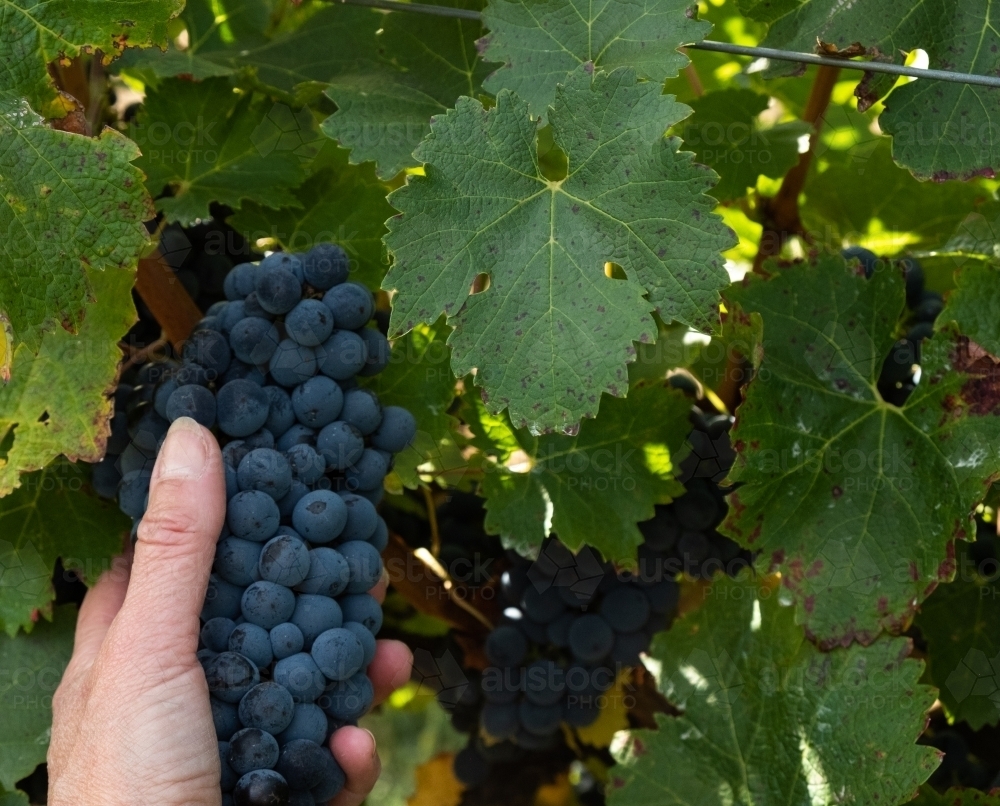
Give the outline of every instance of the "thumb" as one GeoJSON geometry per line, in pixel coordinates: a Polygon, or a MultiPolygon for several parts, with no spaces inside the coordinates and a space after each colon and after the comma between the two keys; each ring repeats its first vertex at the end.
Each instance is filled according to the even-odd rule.
{"type": "Polygon", "coordinates": [[[161,655],[165,651],[172,655],[190,653],[192,659],[197,648],[199,620],[216,546],[226,511],[225,484],[220,450],[213,434],[190,418],[179,418],[172,424],[157,458],[151,480],[148,509],[139,528],[130,580],[124,602],[118,618],[126,635],[141,646],[132,647],[137,651],[161,655]]]}

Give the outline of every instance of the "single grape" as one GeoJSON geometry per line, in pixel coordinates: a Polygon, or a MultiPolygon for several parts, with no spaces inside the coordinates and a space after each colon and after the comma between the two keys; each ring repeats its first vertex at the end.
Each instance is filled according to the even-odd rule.
{"type": "Polygon", "coordinates": [[[305,539],[313,543],[329,543],[340,535],[347,521],[347,507],[339,495],[327,490],[316,490],[304,496],[295,506],[292,517],[294,527],[305,539]]]}
{"type": "Polygon", "coordinates": [[[288,785],[280,774],[270,769],[255,769],[242,776],[237,783],[233,791],[233,806],[286,806],[289,802],[289,792],[288,785]]]}
{"type": "Polygon", "coordinates": [[[184,344],[182,354],[185,362],[193,362],[218,377],[226,371],[230,363],[231,353],[228,341],[222,333],[215,330],[206,329],[194,331],[184,344]]]}
{"type": "Polygon", "coordinates": [[[324,375],[338,381],[349,381],[366,367],[368,358],[366,342],[356,333],[350,330],[334,330],[329,338],[321,345],[315,348],[319,371],[324,375]]]}
{"type": "Polygon", "coordinates": [[[374,433],[380,425],[382,417],[382,408],[376,395],[368,389],[355,388],[344,393],[343,406],[340,416],[341,420],[353,426],[364,436],[374,433]]]}
{"type": "Polygon", "coordinates": [[[207,663],[205,667],[205,672],[209,690],[214,697],[227,703],[237,704],[248,691],[260,682],[258,668],[246,657],[230,651],[221,653],[207,663]]]}
{"type": "Polygon", "coordinates": [[[345,680],[358,672],[362,669],[364,658],[364,650],[358,637],[351,631],[341,628],[329,629],[317,636],[312,645],[310,652],[318,667],[328,679],[336,681],[345,680]]]}
{"type": "Polygon", "coordinates": [[[228,739],[241,727],[238,715],[238,708],[237,704],[224,701],[214,696],[210,696],[210,704],[217,738],[228,743],[228,739]]]}
{"type": "Polygon", "coordinates": [[[274,736],[285,730],[291,722],[295,705],[291,694],[283,687],[276,682],[262,682],[250,690],[241,700],[239,706],[239,717],[244,726],[251,728],[257,728],[274,736]]]}
{"type": "Polygon", "coordinates": [[[218,741],[218,747],[220,762],[221,773],[220,778],[220,787],[223,793],[232,792],[237,782],[239,777],[229,764],[228,759],[230,748],[229,741],[218,741]]]}
{"type": "Polygon", "coordinates": [[[235,324],[230,333],[230,345],[235,356],[240,360],[248,364],[256,366],[268,363],[276,351],[280,342],[279,332],[276,326],[264,318],[248,316],[235,324]]]}
{"type": "Polygon", "coordinates": [[[235,620],[241,615],[240,603],[244,588],[227,582],[215,574],[211,574],[201,615],[202,619],[206,621],[215,617],[227,617],[235,620]]]}
{"type": "Polygon", "coordinates": [[[476,750],[474,746],[470,745],[457,753],[453,762],[453,768],[456,779],[466,788],[473,789],[485,783],[489,776],[491,766],[476,750]]]}
{"type": "Polygon", "coordinates": [[[347,509],[347,521],[340,538],[345,541],[368,540],[376,530],[379,520],[376,508],[366,499],[351,493],[340,493],[347,509]]]}
{"type": "Polygon", "coordinates": [[[640,629],[648,620],[650,613],[650,607],[648,599],[641,589],[631,585],[621,584],[605,594],[600,607],[600,613],[616,632],[623,633],[629,633],[640,629]]]}
{"type": "Polygon", "coordinates": [[[372,445],[376,448],[394,453],[399,453],[410,443],[416,432],[416,422],[412,414],[406,409],[396,406],[385,406],[383,410],[381,423],[371,437],[372,445]]]}
{"type": "Polygon", "coordinates": [[[302,498],[310,492],[310,488],[297,479],[293,479],[289,492],[283,498],[278,501],[279,512],[282,520],[290,520],[294,512],[294,508],[302,498]]]}
{"type": "Polygon", "coordinates": [[[291,449],[294,445],[299,444],[317,445],[316,431],[298,423],[294,423],[276,441],[275,448],[280,451],[285,452],[291,449]]]}
{"type": "Polygon", "coordinates": [[[257,542],[264,542],[276,533],[280,520],[280,515],[277,504],[269,494],[256,490],[248,490],[236,494],[229,502],[227,514],[227,522],[234,536],[257,542]]]}
{"type": "Polygon", "coordinates": [[[359,672],[345,680],[331,683],[324,691],[322,705],[327,715],[335,719],[344,720],[350,720],[357,719],[368,711],[372,704],[374,698],[374,694],[371,682],[364,672],[359,672]]]}
{"type": "Polygon", "coordinates": [[[604,618],[595,614],[585,614],[576,618],[570,628],[569,635],[570,648],[575,658],[583,663],[594,663],[607,656],[613,647],[614,641],[614,631],[604,618]]]}
{"type": "Polygon", "coordinates": [[[228,638],[228,651],[239,653],[253,662],[256,667],[267,669],[273,658],[268,630],[247,621],[236,626],[228,638]]]}
{"type": "Polygon", "coordinates": [[[246,380],[233,380],[222,386],[217,395],[217,416],[220,430],[232,437],[246,437],[256,432],[263,427],[267,421],[269,412],[269,397],[260,386],[246,380]]]}
{"type": "Polygon", "coordinates": [[[374,299],[368,288],[356,283],[345,282],[330,289],[323,297],[323,302],[332,312],[336,328],[356,330],[366,324],[374,312],[374,299]]]}
{"type": "Polygon", "coordinates": [[[342,622],[356,622],[362,624],[376,636],[382,625],[383,615],[381,606],[376,599],[367,593],[343,595],[338,600],[342,614],[342,622]]]}
{"type": "Polygon", "coordinates": [[[255,278],[267,272],[280,269],[290,272],[294,275],[299,284],[305,282],[303,260],[297,255],[286,252],[273,252],[265,257],[256,267],[255,278]]]}
{"type": "Polygon", "coordinates": [[[296,703],[311,703],[317,700],[323,693],[326,681],[322,673],[308,653],[302,652],[280,660],[275,665],[273,671],[273,680],[291,693],[296,703]]]}
{"type": "Polygon", "coordinates": [[[231,301],[241,300],[253,291],[256,268],[252,263],[242,263],[234,267],[226,276],[224,283],[224,292],[227,299],[231,301]]]}
{"type": "Polygon", "coordinates": [[[295,595],[289,588],[270,582],[262,580],[252,583],[244,592],[241,603],[242,614],[247,621],[268,630],[281,623],[291,620],[297,604],[295,595]]]}
{"type": "Polygon", "coordinates": [[[222,579],[235,585],[246,586],[259,579],[260,575],[258,564],[261,552],[261,544],[232,536],[223,539],[217,545],[213,569],[222,579]]]}
{"type": "Polygon", "coordinates": [[[303,261],[304,279],[315,289],[325,291],[346,281],[350,270],[350,261],[344,250],[336,244],[322,243],[313,247],[305,256],[303,261]]]}
{"type": "Polygon", "coordinates": [[[315,484],[324,474],[326,467],[325,459],[310,445],[300,443],[292,446],[285,454],[293,474],[293,478],[300,480],[305,484],[315,484]]]}
{"type": "Polygon", "coordinates": [[[344,622],[343,629],[350,631],[356,636],[362,646],[363,652],[362,668],[367,668],[373,659],[377,648],[377,643],[375,637],[368,628],[361,624],[356,622],[344,622]]]}
{"type": "Polygon", "coordinates": [[[290,622],[284,622],[271,629],[269,635],[273,655],[275,659],[280,660],[301,652],[304,646],[304,637],[300,629],[294,624],[290,622]]]}
{"type": "Polygon", "coordinates": [[[361,541],[348,541],[340,544],[337,549],[346,561],[350,570],[350,581],[346,589],[347,594],[360,594],[369,591],[381,578],[383,571],[383,566],[381,557],[377,550],[369,543],[361,541]]]}
{"type": "Polygon", "coordinates": [[[255,279],[255,291],[258,302],[265,311],[275,315],[285,314],[291,311],[302,298],[301,280],[293,272],[283,268],[264,268],[263,263],[255,279]]]}
{"type": "Polygon", "coordinates": [[[365,343],[367,356],[365,366],[360,373],[361,376],[373,376],[379,374],[387,365],[390,359],[391,349],[388,341],[379,330],[369,327],[364,327],[357,331],[365,343]]]}
{"type": "Polygon", "coordinates": [[[214,425],[216,417],[216,398],[206,387],[194,384],[188,384],[179,387],[171,394],[166,406],[167,418],[172,422],[181,417],[189,417],[205,427],[210,428],[214,425]]]}
{"type": "Polygon", "coordinates": [[[225,652],[228,648],[229,637],[236,626],[235,622],[231,619],[223,617],[217,617],[209,620],[203,625],[200,635],[202,643],[208,648],[218,653],[225,652]]]}
{"type": "Polygon", "coordinates": [[[316,594],[331,597],[338,596],[345,591],[350,580],[351,571],[347,561],[339,551],[326,547],[318,547],[309,551],[309,568],[307,576],[294,587],[297,592],[316,594]]]}
{"type": "Polygon", "coordinates": [[[310,569],[310,554],[308,546],[301,539],[287,535],[280,535],[269,540],[260,553],[259,570],[262,579],[287,587],[298,585],[308,576],[310,569]]]}
{"type": "Polygon", "coordinates": [[[383,486],[383,482],[388,470],[387,462],[382,454],[378,451],[366,448],[357,461],[345,469],[345,476],[348,489],[360,491],[373,490],[383,486]]]}
{"type": "Polygon", "coordinates": [[[318,429],[334,421],[341,412],[343,404],[343,394],[339,385],[334,381],[324,376],[314,376],[298,386],[293,392],[291,398],[294,411],[299,422],[311,428],[318,429]]]}
{"type": "Polygon", "coordinates": [[[277,386],[266,386],[263,390],[269,399],[268,418],[263,426],[278,438],[286,433],[295,423],[295,414],[288,392],[277,386]]]}
{"type": "Polygon", "coordinates": [[[485,643],[485,650],[488,660],[494,665],[503,667],[518,666],[526,656],[528,645],[522,633],[517,628],[507,625],[501,625],[493,630],[489,635],[485,643]]]}
{"type": "Polygon", "coordinates": [[[313,703],[299,703],[295,705],[292,719],[288,727],[277,737],[282,747],[297,739],[306,739],[319,744],[323,744],[326,737],[328,724],[326,715],[320,707],[313,703]]]}
{"type": "Polygon", "coordinates": [[[562,706],[558,703],[547,705],[539,705],[524,699],[518,706],[518,712],[520,723],[525,730],[536,735],[545,735],[550,734],[557,730],[562,717],[562,706]]]}
{"type": "Polygon", "coordinates": [[[279,758],[279,748],[276,740],[273,735],[258,728],[248,727],[236,732],[230,739],[230,751],[228,760],[231,767],[238,773],[242,775],[255,770],[269,770],[275,767],[279,758]]]}
{"type": "Polygon", "coordinates": [[[241,491],[262,491],[276,501],[284,497],[290,491],[292,480],[292,470],[285,456],[276,450],[265,448],[257,448],[249,452],[241,461],[237,471],[239,484],[241,491]]]}
{"type": "Polygon", "coordinates": [[[316,440],[316,446],[318,451],[324,458],[327,468],[339,470],[343,470],[350,466],[360,458],[364,451],[364,440],[362,434],[354,426],[342,421],[336,421],[324,427],[320,432],[316,440]]]}
{"type": "Polygon", "coordinates": [[[312,348],[300,345],[290,339],[285,339],[279,343],[268,364],[271,377],[279,384],[287,388],[291,388],[303,383],[316,374],[317,366],[315,353],[312,348]]]}
{"type": "Polygon", "coordinates": [[[288,336],[299,344],[310,347],[317,347],[325,342],[330,336],[333,330],[334,322],[332,314],[328,307],[318,300],[306,299],[299,302],[287,315],[285,319],[285,326],[288,336]]]}

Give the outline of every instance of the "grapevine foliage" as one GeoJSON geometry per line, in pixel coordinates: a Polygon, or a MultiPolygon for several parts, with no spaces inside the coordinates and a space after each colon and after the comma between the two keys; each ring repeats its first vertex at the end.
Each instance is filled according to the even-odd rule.
{"type": "Polygon", "coordinates": [[[1000,469],[1000,421],[992,415],[994,384],[974,363],[967,341],[946,329],[923,348],[922,382],[901,409],[883,401],[874,384],[894,338],[893,330],[903,305],[903,278],[891,265],[866,280],[837,257],[780,269],[770,279],[754,278],[726,292],[733,325],[757,365],[757,376],[749,385],[733,437],[739,457],[730,479],[743,484],[732,496],[725,532],[745,546],[761,552],[762,565],[781,568],[783,585],[796,599],[799,618],[824,646],[872,641],[882,629],[905,625],[919,602],[954,573],[953,539],[970,538],[970,514],[1000,469]]]}
{"type": "Polygon", "coordinates": [[[532,115],[544,117],[556,96],[556,88],[583,66],[610,72],[623,65],[633,68],[639,76],[657,84],[674,75],[689,62],[678,50],[680,45],[701,40],[710,31],[710,24],[693,18],[687,0],[637,0],[584,3],[579,0],[547,0],[541,3],[524,0],[496,0],[488,5],[483,20],[490,33],[483,39],[484,57],[489,61],[505,63],[486,81],[485,88],[496,95],[503,89],[511,90],[527,101],[532,115]]]}
{"type": "Polygon", "coordinates": [[[823,653],[804,638],[791,609],[779,606],[776,590],[745,575],[733,581],[716,581],[701,607],[655,639],[651,653],[658,666],[658,688],[683,715],[657,717],[658,731],[636,731],[618,751],[619,766],[612,770],[611,805],[626,804],[753,803],[762,805],[824,803],[846,798],[861,803],[902,803],[938,763],[935,749],[913,745],[924,726],[924,712],[934,698],[933,688],[917,684],[922,663],[907,658],[911,647],[906,639],[881,638],[868,647],[855,646],[835,653],[823,653]]]}
{"type": "MultiPolygon", "coordinates": [[[[411,152],[430,130],[429,120],[435,115],[445,113],[460,96],[477,97],[488,69],[479,56],[475,41],[482,33],[482,26],[478,21],[459,19],[444,21],[431,17],[407,18],[391,14],[378,32],[371,31],[368,60],[354,73],[343,73],[332,78],[325,94],[338,106],[338,111],[323,122],[323,132],[351,151],[352,162],[376,161],[379,177],[388,178],[416,163],[411,152]]],[[[458,8],[476,8],[476,3],[455,3],[458,8]]]]}
{"type": "MultiPolygon", "coordinates": [[[[900,63],[902,54],[920,48],[927,52],[929,68],[994,76],[1000,64],[1000,36],[990,21],[991,4],[971,0],[955,3],[944,0],[920,0],[902,5],[880,0],[865,0],[852,6],[851,14],[831,14],[828,2],[809,0],[799,4],[781,4],[789,12],[774,20],[774,4],[760,3],[750,10],[750,15],[773,20],[763,46],[810,52],[819,42],[843,51],[859,43],[869,58],[900,63]]],[[[855,91],[861,108],[867,108],[891,92],[879,121],[884,131],[893,136],[893,157],[919,178],[941,180],[993,175],[1000,165],[1000,157],[988,109],[995,108],[1000,89],[931,81],[918,81],[894,88],[895,77],[884,74],[867,74],[855,91]]],[[[772,75],[796,70],[794,62],[772,67],[772,75]]]]}
{"type": "Polygon", "coordinates": [[[255,102],[251,95],[236,95],[225,78],[213,78],[200,83],[169,78],[148,96],[134,133],[143,154],[136,164],[147,174],[146,184],[157,196],[168,186],[173,193],[160,199],[156,205],[167,214],[169,220],[189,224],[196,219],[209,217],[209,203],[216,200],[238,209],[243,200],[251,200],[274,208],[297,203],[289,189],[300,185],[306,175],[304,163],[314,156],[315,147],[299,139],[291,145],[281,142],[282,128],[268,116],[275,111],[272,103],[255,102]]]}
{"type": "Polygon", "coordinates": [[[486,529],[501,536],[506,545],[528,555],[536,552],[550,532],[556,532],[563,543],[575,551],[590,544],[609,559],[629,564],[643,538],[636,524],[654,516],[653,504],[666,503],[684,490],[676,478],[679,459],[683,457],[689,405],[683,396],[660,383],[639,384],[623,399],[605,397],[598,418],[583,423],[578,434],[570,438],[553,435],[534,436],[526,429],[514,429],[506,417],[489,414],[477,396],[468,396],[466,418],[476,437],[476,444],[494,460],[485,466],[481,493],[486,497],[486,529]],[[593,530],[595,522],[603,525],[599,532],[593,530]]]}
{"type": "Polygon", "coordinates": [[[626,363],[635,357],[633,342],[651,342],[656,334],[650,311],[701,328],[710,328],[725,275],[718,252],[731,244],[732,234],[712,212],[707,191],[714,177],[661,132],[687,115],[689,109],[660,94],[658,84],[639,83],[633,71],[624,68],[609,74],[579,70],[558,91],[551,115],[553,138],[570,161],[567,175],[555,181],[542,175],[535,148],[536,126],[524,101],[503,90],[494,109],[486,111],[477,101],[462,98],[454,110],[436,120],[416,156],[427,163],[427,177],[414,177],[389,199],[404,215],[392,221],[386,241],[395,259],[383,285],[395,291],[391,333],[398,334],[447,312],[455,331],[450,341],[457,376],[477,369],[476,384],[483,388],[490,412],[508,408],[515,425],[537,432],[575,429],[581,418],[595,416],[601,392],[624,395],[627,384],[626,363]],[[470,296],[470,289],[479,274],[489,275],[489,289],[470,296]],[[614,279],[605,272],[606,263],[620,264],[628,279],[614,279]]]}
{"type": "Polygon", "coordinates": [[[4,571],[0,588],[0,626],[11,638],[21,629],[31,632],[40,613],[51,619],[54,594],[51,578],[56,559],[61,556],[65,567],[76,572],[91,585],[102,572],[110,568],[111,558],[119,553],[131,523],[114,505],[97,497],[90,488],[88,475],[82,467],[58,460],[43,470],[25,476],[20,487],[0,500],[0,567],[4,571]]]}
{"type": "Polygon", "coordinates": [[[9,685],[0,690],[0,707],[5,715],[5,728],[0,741],[0,787],[9,791],[14,790],[16,782],[31,773],[37,765],[45,760],[51,719],[51,697],[60,676],[69,660],[75,621],[75,607],[67,605],[55,609],[52,621],[40,623],[29,639],[16,639],[0,635],[0,650],[9,668],[31,671],[31,680],[19,690],[9,685]],[[25,706],[27,696],[33,697],[32,707],[25,706]]]}
{"type": "Polygon", "coordinates": [[[135,144],[109,129],[96,138],[86,138],[50,129],[23,99],[0,94],[0,198],[0,229],[5,235],[0,251],[4,268],[0,275],[0,312],[10,322],[16,341],[37,352],[44,331],[59,327],[75,332],[83,320],[86,303],[94,289],[85,269],[110,270],[133,266],[148,237],[142,223],[150,214],[140,172],[132,163],[139,155],[135,144]]]}
{"type": "Polygon", "coordinates": [[[134,280],[133,271],[110,268],[103,271],[89,270],[85,275],[95,300],[85,307],[87,314],[78,334],[72,335],[61,328],[43,335],[37,354],[23,344],[14,354],[11,383],[0,387],[0,438],[14,437],[0,464],[0,497],[18,487],[20,473],[42,469],[61,454],[74,460],[97,461],[104,455],[112,406],[104,394],[113,386],[121,356],[117,342],[135,321],[135,310],[130,293],[134,280]]]}

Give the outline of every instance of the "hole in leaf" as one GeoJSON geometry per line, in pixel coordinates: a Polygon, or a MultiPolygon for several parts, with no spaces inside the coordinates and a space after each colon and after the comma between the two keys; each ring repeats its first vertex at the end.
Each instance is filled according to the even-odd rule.
{"type": "Polygon", "coordinates": [[[554,142],[551,126],[545,126],[538,133],[536,148],[540,172],[545,179],[555,182],[565,179],[568,174],[568,158],[564,151],[554,142]]]}
{"type": "Polygon", "coordinates": [[[46,411],[38,418],[38,422],[43,424],[48,422],[50,418],[50,414],[46,411]]]}
{"type": "Polygon", "coordinates": [[[470,295],[475,295],[486,291],[490,286],[490,276],[486,273],[479,273],[474,279],[470,288],[470,295]]]}
{"type": "Polygon", "coordinates": [[[14,444],[16,427],[11,427],[0,441],[0,459],[6,460],[8,455],[14,444]]]}
{"type": "Polygon", "coordinates": [[[627,276],[623,268],[618,264],[611,262],[606,262],[604,268],[605,275],[609,278],[619,280],[627,280],[627,276]]]}

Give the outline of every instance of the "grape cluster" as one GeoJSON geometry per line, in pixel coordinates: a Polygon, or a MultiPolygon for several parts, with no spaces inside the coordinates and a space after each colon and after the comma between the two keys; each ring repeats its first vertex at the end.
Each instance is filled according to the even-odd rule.
{"type": "Polygon", "coordinates": [[[546,540],[534,562],[509,552],[511,565],[501,576],[501,592],[507,604],[503,618],[486,640],[485,650],[489,665],[478,678],[479,690],[468,692],[455,708],[465,723],[472,711],[479,713],[470,744],[455,757],[455,776],[470,788],[485,783],[494,764],[515,760],[525,751],[551,750],[560,740],[562,724],[579,729],[595,722],[622,669],[638,665],[654,634],[668,627],[677,611],[680,574],[705,579],[720,571],[733,574],[750,563],[750,555],[715,530],[726,513],[725,492],[717,483],[727,472],[735,456],[727,440],[731,419],[725,415],[704,416],[696,407],[692,414],[691,454],[680,465],[687,492],[667,505],[657,506],[654,518],[639,525],[644,536],[635,568],[625,572],[602,560],[587,546],[575,555],[555,537],[546,540]]]}
{"type": "MultiPolygon", "coordinates": [[[[908,310],[907,329],[903,337],[896,341],[884,362],[876,386],[884,400],[898,406],[903,405],[916,386],[919,379],[920,350],[922,341],[932,337],[936,318],[944,308],[944,302],[940,293],[925,289],[925,278],[922,266],[915,258],[907,257],[898,261],[904,273],[905,281],[906,305],[908,310]]],[[[856,246],[843,250],[842,254],[845,258],[858,260],[864,269],[866,276],[870,278],[880,264],[885,265],[890,262],[878,257],[869,250],[856,246]]]]}
{"type": "Polygon", "coordinates": [[[357,385],[356,377],[377,374],[388,361],[388,343],[378,330],[366,327],[375,312],[371,291],[347,280],[349,261],[341,248],[325,243],[302,255],[274,253],[257,264],[239,264],[225,277],[226,300],[213,305],[184,346],[181,360],[147,364],[139,371],[136,387],[119,386],[107,457],[93,469],[94,486],[134,519],[133,539],[146,508],[153,463],[171,422],[184,415],[215,431],[222,445],[228,506],[203,609],[199,657],[208,681],[222,768],[223,805],[324,804],[343,787],[345,776],[326,745],[331,733],[343,725],[353,723],[371,707],[374,690],[365,672],[374,655],[383,610],[369,591],[383,576],[381,553],[388,541],[388,528],[376,510],[393,457],[411,441],[417,428],[413,416],[402,407],[382,406],[374,393],[357,385]]]}

